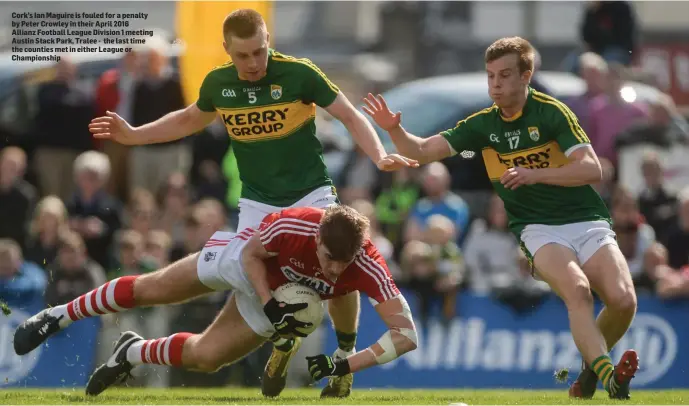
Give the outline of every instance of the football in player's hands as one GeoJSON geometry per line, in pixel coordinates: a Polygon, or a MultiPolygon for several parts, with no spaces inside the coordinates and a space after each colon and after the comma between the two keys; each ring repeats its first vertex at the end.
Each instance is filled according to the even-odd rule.
{"type": "Polygon", "coordinates": [[[295,319],[294,314],[299,311],[308,307],[308,303],[294,303],[290,304],[278,301],[274,297],[264,305],[264,312],[277,332],[280,336],[290,338],[294,336],[305,337],[308,335],[298,330],[301,328],[311,328],[312,324],[299,321],[295,319]]]}

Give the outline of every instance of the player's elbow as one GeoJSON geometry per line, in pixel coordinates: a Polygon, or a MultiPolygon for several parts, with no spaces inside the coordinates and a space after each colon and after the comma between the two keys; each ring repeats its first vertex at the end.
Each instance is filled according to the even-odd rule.
{"type": "Polygon", "coordinates": [[[395,331],[402,336],[396,348],[399,356],[408,352],[415,350],[418,346],[418,337],[417,332],[415,328],[399,328],[395,331]]]}
{"type": "Polygon", "coordinates": [[[603,172],[602,167],[599,161],[595,159],[591,159],[587,164],[588,171],[587,172],[588,177],[587,182],[591,184],[597,184],[603,180],[603,172]]]}

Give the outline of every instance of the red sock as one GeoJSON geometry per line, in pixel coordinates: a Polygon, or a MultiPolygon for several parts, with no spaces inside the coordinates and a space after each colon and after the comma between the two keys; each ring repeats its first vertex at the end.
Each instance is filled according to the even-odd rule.
{"type": "Polygon", "coordinates": [[[157,339],[147,340],[142,340],[131,345],[127,352],[127,360],[134,365],[145,364],[152,364],[173,366],[178,367],[182,367],[182,355],[184,344],[188,338],[195,334],[190,333],[177,333],[170,336],[157,339]]]}
{"type": "Polygon", "coordinates": [[[84,318],[119,312],[135,307],[134,292],[134,282],[139,276],[126,276],[112,280],[97,288],[73,300],[65,305],[54,307],[50,312],[55,316],[66,315],[69,321],[76,321],[84,318]]]}

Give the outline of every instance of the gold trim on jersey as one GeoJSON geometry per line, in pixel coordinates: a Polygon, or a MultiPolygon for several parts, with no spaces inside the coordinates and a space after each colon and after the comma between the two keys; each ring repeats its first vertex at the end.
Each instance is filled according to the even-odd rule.
{"type": "Polygon", "coordinates": [[[242,108],[216,108],[232,140],[240,142],[255,142],[264,141],[287,137],[301,128],[309,121],[315,119],[316,109],[315,104],[305,104],[299,100],[262,106],[254,106],[242,108]]]}
{"type": "Polygon", "coordinates": [[[513,152],[501,154],[491,147],[483,148],[482,154],[489,178],[494,181],[498,180],[508,168],[517,167],[524,167],[532,169],[554,167],[560,167],[570,162],[570,161],[564,154],[556,141],[551,141],[540,146],[513,152]]]}
{"type": "Polygon", "coordinates": [[[523,114],[523,110],[521,110],[517,112],[517,113],[510,117],[506,117],[502,115],[502,113],[499,114],[500,118],[504,121],[507,122],[511,122],[515,121],[520,118],[521,118],[523,114]]]}
{"type": "Polygon", "coordinates": [[[289,56],[275,52],[271,58],[275,61],[282,62],[299,63],[307,66],[316,72],[323,79],[333,92],[339,93],[339,89],[313,62],[306,58],[297,58],[289,56]]]}
{"type": "Polygon", "coordinates": [[[565,104],[551,96],[545,94],[534,90],[532,95],[533,99],[539,102],[555,106],[565,117],[572,132],[576,139],[581,143],[590,143],[589,139],[579,124],[574,114],[565,104]]]}
{"type": "Polygon", "coordinates": [[[228,68],[233,66],[234,65],[233,61],[230,60],[220,65],[214,67],[210,70],[211,72],[222,68],[228,68]]]}
{"type": "Polygon", "coordinates": [[[498,108],[495,104],[490,107],[484,109],[474,113],[459,121],[458,121],[453,129],[457,128],[464,123],[465,123],[470,119],[479,115],[489,113],[498,108]]]}

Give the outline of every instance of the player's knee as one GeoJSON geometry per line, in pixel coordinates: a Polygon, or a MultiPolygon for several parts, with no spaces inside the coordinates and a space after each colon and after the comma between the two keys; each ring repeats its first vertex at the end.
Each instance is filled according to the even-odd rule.
{"type": "Polygon", "coordinates": [[[593,297],[591,291],[590,285],[586,279],[583,278],[578,280],[574,283],[568,286],[563,298],[567,307],[569,310],[592,307],[593,305],[593,297]]]}
{"type": "Polygon", "coordinates": [[[629,288],[627,289],[619,289],[608,298],[608,303],[605,304],[618,315],[632,317],[637,311],[637,298],[633,288],[629,288]]]}

